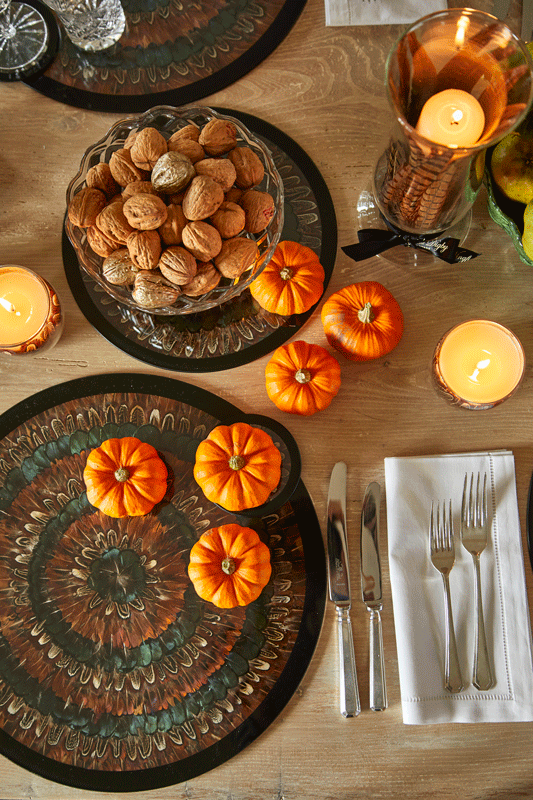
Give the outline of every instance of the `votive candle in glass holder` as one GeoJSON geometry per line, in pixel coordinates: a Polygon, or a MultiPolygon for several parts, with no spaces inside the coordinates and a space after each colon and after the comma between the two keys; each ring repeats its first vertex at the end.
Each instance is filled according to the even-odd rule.
{"type": "Polygon", "coordinates": [[[386,85],[394,119],[388,143],[377,164],[374,176],[374,197],[380,214],[393,228],[418,236],[439,236],[465,218],[474,203],[483,180],[485,151],[506,134],[515,129],[528,113],[533,95],[533,76],[531,58],[525,44],[502,22],[489,14],[469,8],[452,8],[424,16],[406,29],[389,54],[386,67],[386,85]]]}
{"type": "Polygon", "coordinates": [[[52,348],[58,341],[62,332],[64,319],[59,299],[56,292],[46,280],[30,269],[16,265],[0,266],[0,353],[11,355],[23,355],[40,354],[52,348]]]}
{"type": "Polygon", "coordinates": [[[514,333],[499,323],[490,320],[472,319],[455,326],[445,334],[439,342],[434,353],[432,367],[434,379],[438,388],[452,404],[471,410],[483,410],[492,408],[512,396],[522,381],[525,367],[525,358],[522,345],[514,333]]]}

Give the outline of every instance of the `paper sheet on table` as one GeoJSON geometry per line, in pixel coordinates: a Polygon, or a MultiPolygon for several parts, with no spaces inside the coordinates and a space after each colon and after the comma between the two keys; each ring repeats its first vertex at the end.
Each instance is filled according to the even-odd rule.
{"type": "Polygon", "coordinates": [[[440,0],[428,0],[424,2],[420,0],[325,0],[326,26],[345,26],[411,23],[428,14],[437,11],[447,9],[447,3],[440,0]]]}
{"type": "Polygon", "coordinates": [[[517,500],[513,454],[507,451],[427,457],[385,458],[385,473],[389,562],[400,679],[403,719],[408,724],[463,722],[533,721],[533,679],[532,646],[517,500]],[[480,561],[486,633],[496,681],[492,690],[479,691],[472,684],[474,641],[474,569],[472,556],[461,546],[459,533],[462,493],[465,473],[487,472],[489,491],[489,510],[493,515],[489,541],[480,561]],[[457,560],[449,576],[459,659],[466,688],[458,694],[450,694],[443,685],[445,617],[442,576],[432,565],[429,556],[429,515],[432,501],[445,501],[452,498],[457,560]]]}

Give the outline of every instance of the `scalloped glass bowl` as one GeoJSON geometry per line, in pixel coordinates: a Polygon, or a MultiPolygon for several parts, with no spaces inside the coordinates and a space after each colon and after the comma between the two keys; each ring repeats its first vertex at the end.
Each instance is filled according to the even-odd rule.
{"type": "Polygon", "coordinates": [[[265,177],[257,188],[271,194],[274,199],[275,213],[267,228],[258,235],[245,234],[257,242],[259,249],[259,257],[254,268],[247,271],[234,281],[223,278],[218,286],[198,298],[181,295],[173,305],[155,309],[147,309],[136,304],[132,298],[130,288],[111,285],[102,277],[103,258],[94,253],[88,244],[85,230],[72,225],[66,216],[65,221],[65,231],[76,252],[81,268],[114,299],[125,305],[145,313],[170,316],[204,311],[226,302],[240,295],[260,273],[269,261],[280,239],[284,221],[284,194],[283,183],[268,148],[238,120],[228,115],[218,113],[207,107],[179,108],[159,106],[137,116],[118,121],[109,130],[106,135],[85,152],[76,175],[71,181],[67,190],[67,207],[74,194],[84,186],[88,170],[97,163],[108,162],[113,152],[121,148],[131,131],[141,127],[154,126],[168,139],[177,130],[191,123],[201,127],[213,118],[230,120],[237,128],[237,145],[248,146],[259,156],[265,167],[265,177]]]}

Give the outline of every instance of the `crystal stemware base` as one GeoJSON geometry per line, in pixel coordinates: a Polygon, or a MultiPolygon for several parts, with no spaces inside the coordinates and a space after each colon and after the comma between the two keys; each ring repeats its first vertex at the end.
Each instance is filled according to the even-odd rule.
{"type": "Polygon", "coordinates": [[[54,56],[58,46],[59,35],[56,22],[51,12],[35,0],[0,0],[0,80],[6,81],[21,80],[34,75],[45,68],[54,56]]]}

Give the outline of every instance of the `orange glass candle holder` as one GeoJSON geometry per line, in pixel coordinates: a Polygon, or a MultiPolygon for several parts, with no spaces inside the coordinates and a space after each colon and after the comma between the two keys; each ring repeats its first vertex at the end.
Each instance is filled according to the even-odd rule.
{"type": "Polygon", "coordinates": [[[483,182],[485,151],[518,125],[528,112],[533,95],[533,75],[531,58],[525,45],[503,22],[486,13],[467,8],[453,8],[426,16],[411,25],[396,43],[388,57],[386,81],[389,101],[394,115],[394,123],[387,147],[378,161],[374,176],[374,198],[381,216],[396,229],[419,236],[440,234],[457,224],[468,214],[483,182]],[[446,99],[450,91],[459,104],[460,122],[456,127],[466,126],[464,137],[455,137],[453,120],[446,121],[446,116],[455,113],[446,99]],[[437,110],[431,109],[428,125],[424,108],[429,104],[437,103],[437,110]],[[475,109],[460,100],[466,96],[475,109]],[[439,124],[439,107],[445,118],[439,124]],[[445,136],[440,127],[449,128],[445,136]]]}
{"type": "Polygon", "coordinates": [[[522,345],[514,333],[502,325],[490,320],[473,319],[454,326],[441,338],[434,352],[432,367],[433,375],[438,390],[453,404],[469,410],[484,410],[492,408],[512,396],[521,383],[525,368],[525,357],[522,345]]]}
{"type": "Polygon", "coordinates": [[[58,341],[62,332],[64,319],[58,295],[48,282],[32,270],[16,265],[0,266],[0,353],[11,355],[23,355],[40,354],[52,348],[58,341]]]}

